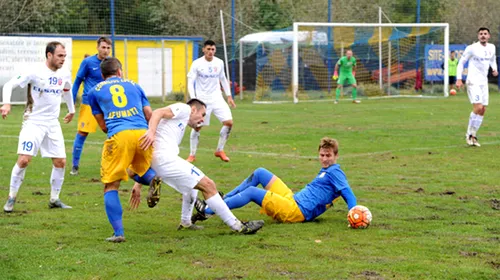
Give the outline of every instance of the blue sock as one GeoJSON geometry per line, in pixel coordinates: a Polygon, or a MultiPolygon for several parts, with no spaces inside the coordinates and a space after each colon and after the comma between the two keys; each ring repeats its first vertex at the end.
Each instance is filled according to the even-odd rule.
{"type": "Polygon", "coordinates": [[[136,174],[133,176],[133,180],[143,185],[149,185],[156,175],[156,173],[153,169],[149,168],[143,176],[138,176],[140,175],[136,174]]]}
{"type": "MultiPolygon", "coordinates": [[[[229,198],[225,198],[224,201],[230,209],[234,209],[242,207],[252,201],[262,207],[262,202],[267,192],[266,190],[255,187],[249,187],[241,192],[229,198]]],[[[205,213],[211,215],[215,214],[208,206],[205,210],[205,213]]]]}
{"type": "Polygon", "coordinates": [[[104,196],[104,200],[105,208],[108,219],[112,226],[114,230],[114,236],[124,236],[124,231],[122,219],[123,210],[121,205],[117,190],[113,190],[105,193],[104,196]]]}
{"type": "Polygon", "coordinates": [[[77,133],[74,141],[73,150],[73,162],[72,160],[73,166],[74,166],[78,167],[83,147],[87,136],[79,135],[81,134],[77,133]]]}
{"type": "Polygon", "coordinates": [[[247,188],[251,186],[258,186],[260,183],[263,187],[267,186],[267,185],[274,175],[274,174],[269,171],[266,169],[261,167],[257,169],[246,179],[238,186],[230,192],[225,195],[225,199],[233,196],[243,191],[247,188]]]}

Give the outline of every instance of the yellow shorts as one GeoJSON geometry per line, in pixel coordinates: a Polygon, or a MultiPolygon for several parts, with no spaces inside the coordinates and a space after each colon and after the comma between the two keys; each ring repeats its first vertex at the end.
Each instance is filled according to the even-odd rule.
{"type": "Polygon", "coordinates": [[[92,113],[92,110],[90,106],[91,105],[81,104],[80,109],[78,120],[78,131],[86,132],[88,133],[92,133],[96,132],[96,129],[98,125],[92,113]]]}
{"type": "Polygon", "coordinates": [[[105,141],[102,152],[101,167],[101,181],[104,183],[110,183],[119,180],[128,180],[127,168],[140,176],[144,175],[151,165],[152,155],[153,150],[152,147],[145,151],[139,147],[139,138],[145,134],[146,130],[125,130],[114,135],[105,141]]]}
{"type": "Polygon", "coordinates": [[[260,212],[267,215],[280,222],[287,223],[292,223],[303,222],[305,219],[301,211],[293,197],[293,192],[283,183],[281,179],[277,178],[273,183],[266,194],[262,202],[262,207],[260,212]]]}

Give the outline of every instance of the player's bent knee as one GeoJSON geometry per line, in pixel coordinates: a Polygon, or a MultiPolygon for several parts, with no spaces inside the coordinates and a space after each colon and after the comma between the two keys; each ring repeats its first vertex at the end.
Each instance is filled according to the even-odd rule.
{"type": "Polygon", "coordinates": [[[18,167],[21,168],[26,168],[29,164],[31,160],[32,157],[27,155],[19,155],[17,162],[18,167]]]}
{"type": "Polygon", "coordinates": [[[127,168],[127,173],[130,179],[131,177],[133,180],[133,177],[137,174],[135,173],[131,170],[127,168]]]}
{"type": "Polygon", "coordinates": [[[64,158],[53,158],[53,166],[57,168],[64,168],[66,164],[66,159],[64,158]]]}
{"type": "Polygon", "coordinates": [[[225,126],[232,127],[233,125],[233,120],[226,120],[228,121],[224,121],[223,124],[225,126]]]}
{"type": "Polygon", "coordinates": [[[206,199],[210,198],[211,197],[216,194],[217,194],[217,191],[215,182],[206,176],[204,176],[195,187],[197,189],[201,191],[206,199]]]}

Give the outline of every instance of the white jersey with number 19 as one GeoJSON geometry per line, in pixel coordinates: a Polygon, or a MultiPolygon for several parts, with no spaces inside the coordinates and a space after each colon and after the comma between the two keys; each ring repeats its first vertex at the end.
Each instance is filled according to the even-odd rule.
{"type": "Polygon", "coordinates": [[[464,66],[467,61],[469,62],[468,66],[467,81],[468,84],[477,85],[484,85],[488,83],[488,77],[487,79],[488,71],[490,66],[492,67],[493,71],[497,71],[496,54],[495,47],[493,44],[487,43],[485,47],[479,42],[470,45],[466,48],[461,57],[459,63],[457,70],[457,79],[460,79],[462,76],[464,66]]]}
{"type": "Polygon", "coordinates": [[[28,101],[24,115],[24,120],[27,120],[31,122],[45,124],[52,121],[58,121],[60,113],[61,97],[64,94],[72,94],[68,92],[71,88],[71,75],[68,70],[60,69],[53,71],[46,66],[46,64],[41,64],[29,69],[24,73],[13,78],[9,81],[12,85],[12,88],[19,87],[23,88],[30,83],[30,88],[31,96],[28,96],[28,101]]]}

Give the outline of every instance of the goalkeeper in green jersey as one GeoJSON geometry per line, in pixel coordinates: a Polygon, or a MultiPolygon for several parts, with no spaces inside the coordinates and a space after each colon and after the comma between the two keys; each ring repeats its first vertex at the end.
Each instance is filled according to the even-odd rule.
{"type": "Polygon", "coordinates": [[[337,84],[335,104],[337,104],[340,97],[341,91],[343,86],[346,82],[353,87],[352,93],[353,103],[360,103],[360,101],[356,99],[357,95],[357,86],[355,77],[356,65],[356,60],[353,56],[352,50],[347,50],[346,55],[340,58],[336,64],[333,77],[332,76],[333,80],[337,80],[337,84]],[[340,76],[338,73],[340,67],[340,76]]]}

